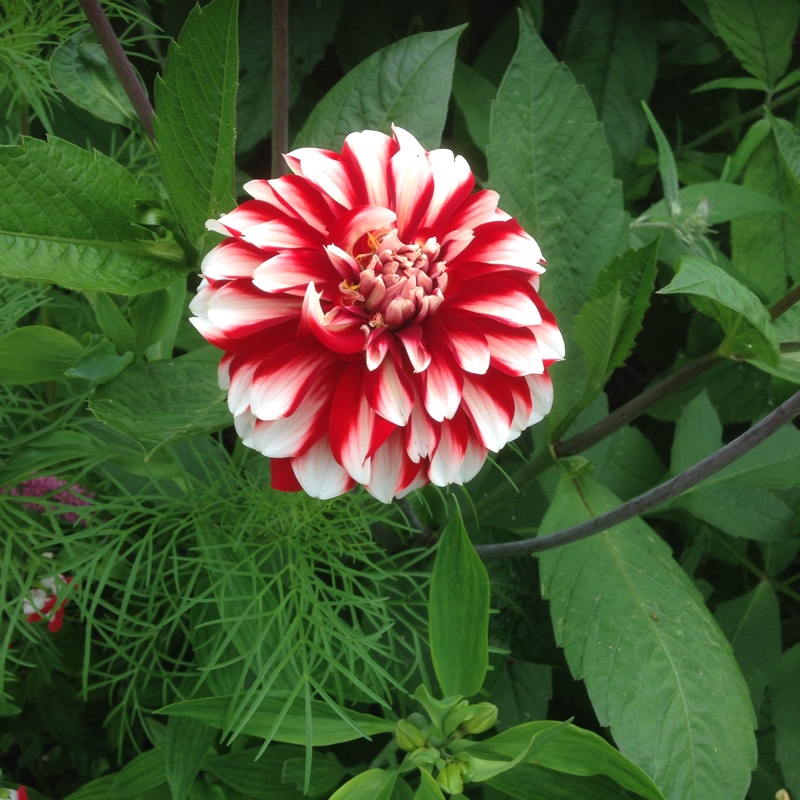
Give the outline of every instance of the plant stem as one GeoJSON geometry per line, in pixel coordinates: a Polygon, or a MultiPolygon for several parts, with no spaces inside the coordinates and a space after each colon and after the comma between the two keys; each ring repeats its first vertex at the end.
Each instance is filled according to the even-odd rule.
{"type": "Polygon", "coordinates": [[[800,284],[797,286],[786,295],[774,304],[769,310],[771,318],[773,321],[782,315],[798,302],[800,302],[800,284]]]}
{"type": "Polygon", "coordinates": [[[80,5],[123,87],[133,106],[148,139],[152,142],[154,138],[152,120],[154,111],[146,92],[139,80],[134,69],[98,0],[79,0],[80,5]]]}
{"type": "Polygon", "coordinates": [[[574,542],[611,528],[657,507],[688,490],[735,461],[767,438],[800,413],[800,391],[790,398],[743,434],[708,457],[673,478],[606,513],[571,527],[543,537],[495,544],[482,545],[475,548],[479,555],[485,559],[516,555],[525,555],[550,549],[574,542]]]}
{"type": "Polygon", "coordinates": [[[276,178],[286,173],[286,166],[283,156],[288,150],[288,108],[289,86],[288,64],[289,58],[288,21],[288,0],[272,0],[272,140],[271,177],[276,178]]]}

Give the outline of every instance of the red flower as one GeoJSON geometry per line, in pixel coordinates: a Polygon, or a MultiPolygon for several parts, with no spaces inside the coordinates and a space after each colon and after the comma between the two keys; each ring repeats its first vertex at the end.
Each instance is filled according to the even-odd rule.
{"type": "Polygon", "coordinates": [[[59,600],[59,593],[71,582],[72,578],[61,575],[40,579],[38,587],[31,589],[29,596],[24,599],[23,608],[28,624],[48,619],[48,630],[53,633],[60,630],[63,624],[64,610],[66,599],[59,600]]]}
{"type": "Polygon", "coordinates": [[[272,486],[329,499],[359,483],[385,503],[424,484],[461,483],[476,475],[490,451],[496,452],[551,410],[552,390],[546,367],[563,356],[563,341],[554,319],[536,292],[544,263],[537,243],[508,215],[497,208],[498,196],[493,190],[473,193],[474,179],[465,160],[444,149],[426,152],[412,135],[395,127],[393,138],[372,130],[348,135],[341,153],[304,147],[285,156],[294,175],[248,183],[245,188],[253,198],[207,226],[229,237],[206,256],[201,267],[204,278],[192,303],[193,323],[208,341],[225,351],[219,373],[242,442],[272,458],[272,486]]]}

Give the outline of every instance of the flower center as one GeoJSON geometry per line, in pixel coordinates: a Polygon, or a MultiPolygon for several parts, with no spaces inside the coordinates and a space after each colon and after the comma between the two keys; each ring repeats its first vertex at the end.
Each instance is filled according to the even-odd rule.
{"type": "Polygon", "coordinates": [[[409,324],[421,322],[435,311],[443,301],[447,278],[445,261],[437,261],[441,247],[434,237],[412,244],[403,243],[398,237],[396,230],[369,232],[356,246],[354,256],[360,271],[353,281],[343,281],[340,285],[343,305],[351,309],[362,309],[369,326],[375,328],[385,327],[396,330],[409,324]]]}

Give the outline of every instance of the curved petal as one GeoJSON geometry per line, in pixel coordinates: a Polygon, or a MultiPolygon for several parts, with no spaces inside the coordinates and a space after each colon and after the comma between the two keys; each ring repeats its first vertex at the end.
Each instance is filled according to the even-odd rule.
{"type": "Polygon", "coordinates": [[[263,262],[265,257],[264,253],[255,247],[237,239],[229,239],[216,246],[206,254],[201,263],[201,271],[204,276],[217,280],[241,278],[251,278],[256,268],[263,262]]]}
{"type": "Polygon", "coordinates": [[[435,453],[431,459],[428,474],[431,482],[436,485],[445,486],[454,483],[461,483],[459,473],[466,451],[469,437],[468,432],[468,424],[465,413],[461,412],[452,419],[444,422],[441,427],[441,437],[435,453]]]}
{"type": "Polygon", "coordinates": [[[365,349],[367,334],[363,329],[364,318],[351,313],[345,309],[335,306],[328,313],[323,312],[320,302],[323,292],[315,292],[315,285],[311,282],[307,287],[303,303],[302,316],[302,327],[310,329],[322,345],[335,352],[342,354],[353,354],[365,349]]]}
{"type": "Polygon", "coordinates": [[[386,328],[380,328],[376,329],[369,329],[366,348],[366,365],[369,371],[377,369],[380,365],[388,352],[391,336],[386,328]]]}
{"type": "Polygon", "coordinates": [[[298,317],[302,306],[302,298],[285,295],[272,296],[264,294],[248,281],[233,281],[209,293],[207,299],[206,315],[209,321],[223,332],[226,336],[237,337],[248,335],[255,331],[273,326],[285,321],[298,317]]]}
{"type": "Polygon", "coordinates": [[[542,357],[546,367],[557,361],[562,360],[565,356],[565,343],[562,335],[551,312],[540,304],[540,312],[543,320],[534,330],[542,357]]]}
{"type": "Polygon", "coordinates": [[[453,213],[469,195],[474,186],[474,179],[468,164],[463,157],[454,155],[449,149],[437,149],[427,154],[433,178],[434,188],[428,209],[419,226],[433,229],[439,237],[445,232],[443,228],[453,213]]]}
{"type": "Polygon", "coordinates": [[[373,205],[388,207],[389,203],[388,187],[386,179],[389,160],[397,149],[395,141],[390,137],[377,131],[365,130],[366,131],[351,133],[346,137],[342,152],[343,157],[348,158],[353,165],[355,173],[359,176],[361,184],[359,194],[363,194],[361,202],[373,205]]]}
{"type": "Polygon", "coordinates": [[[278,218],[282,217],[280,211],[269,204],[258,200],[251,200],[243,203],[232,211],[223,215],[217,220],[207,220],[206,227],[210,230],[238,235],[256,225],[278,218]]]}
{"type": "Polygon", "coordinates": [[[494,374],[486,376],[465,376],[462,405],[471,423],[476,436],[482,445],[493,452],[498,452],[508,442],[515,413],[515,403],[513,397],[504,380],[494,374]]]}
{"type": "Polygon", "coordinates": [[[533,326],[541,323],[541,315],[531,295],[533,290],[521,282],[505,277],[493,277],[489,279],[471,280],[463,283],[454,297],[448,298],[450,310],[458,309],[479,316],[483,316],[516,326],[533,326]]]}
{"type": "Polygon", "coordinates": [[[320,196],[319,192],[302,177],[295,175],[287,175],[271,180],[253,180],[244,184],[244,189],[252,196],[279,208],[293,218],[303,220],[320,232],[325,233],[334,217],[329,207],[320,196]]]}
{"type": "Polygon", "coordinates": [[[475,374],[484,374],[490,367],[490,352],[487,340],[479,326],[469,320],[454,314],[440,314],[435,322],[429,323],[430,327],[441,325],[453,351],[456,361],[463,370],[475,374]]]}
{"type": "Polygon", "coordinates": [[[461,401],[464,380],[462,371],[459,367],[446,341],[442,341],[431,332],[428,336],[431,352],[431,361],[428,367],[421,375],[425,409],[432,419],[440,422],[445,419],[451,419],[456,412],[461,401]]]}
{"type": "Polygon", "coordinates": [[[548,374],[539,375],[526,376],[526,381],[531,394],[532,406],[530,415],[527,421],[526,427],[531,425],[541,420],[551,411],[553,402],[553,390],[552,381],[548,374]]]}
{"type": "Polygon", "coordinates": [[[425,155],[425,150],[419,141],[410,132],[392,123],[392,131],[393,137],[400,150],[417,155],[425,155]]]}
{"type": "MultiPolygon", "coordinates": [[[[544,372],[544,367],[536,336],[529,327],[512,327],[489,319],[481,320],[480,327],[487,340],[491,356],[491,365],[510,375],[518,376],[544,372]]],[[[534,330],[539,331],[542,326],[537,326],[534,330]]]]}
{"type": "Polygon", "coordinates": [[[403,432],[396,429],[383,445],[376,451],[371,460],[371,477],[365,488],[368,492],[382,502],[389,504],[394,497],[408,487],[419,475],[422,470],[422,465],[415,463],[408,458],[403,446],[403,432]]]}
{"type": "Polygon", "coordinates": [[[407,376],[399,369],[394,357],[390,354],[374,371],[367,371],[365,375],[365,386],[366,396],[368,401],[377,414],[396,425],[401,427],[406,425],[412,410],[414,398],[412,385],[407,376]]]}
{"type": "Polygon", "coordinates": [[[337,204],[347,209],[352,208],[357,202],[357,192],[347,168],[340,155],[331,151],[308,147],[295,150],[285,156],[286,161],[292,171],[307,179],[311,184],[337,204]]]}
{"type": "Polygon", "coordinates": [[[466,483],[476,476],[483,466],[488,455],[488,450],[477,439],[474,435],[470,434],[468,438],[467,446],[463,461],[459,470],[459,479],[461,483],[466,483]]]}
{"type": "Polygon", "coordinates": [[[416,463],[425,458],[432,456],[438,446],[441,430],[441,426],[433,421],[425,410],[419,391],[415,391],[415,395],[411,413],[405,431],[405,447],[409,458],[416,463]]]}
{"type": "Polygon", "coordinates": [[[515,219],[504,221],[495,221],[481,225],[474,229],[474,239],[459,257],[459,261],[506,266],[521,270],[539,273],[544,271],[542,253],[536,241],[522,229],[515,219]]]}
{"type": "Polygon", "coordinates": [[[401,149],[391,159],[389,166],[389,194],[391,204],[397,214],[398,237],[404,241],[411,241],[428,207],[434,188],[430,166],[424,153],[414,153],[408,150],[401,149]]]}
{"type": "Polygon", "coordinates": [[[324,436],[302,455],[291,460],[292,469],[298,482],[305,492],[311,496],[321,499],[329,499],[340,495],[346,492],[354,486],[355,482],[333,457],[330,446],[328,436],[324,436]]]}
{"type": "Polygon", "coordinates": [[[496,213],[499,200],[499,194],[492,190],[483,190],[468,196],[466,200],[455,210],[449,221],[448,226],[452,229],[467,229],[474,230],[478,226],[496,219],[496,213]]]}
{"type": "Polygon", "coordinates": [[[291,459],[272,459],[270,463],[270,486],[277,491],[290,492],[302,491],[303,487],[297,479],[294,472],[291,459]]]}
{"type": "Polygon", "coordinates": [[[337,285],[339,281],[339,275],[333,268],[329,260],[321,249],[294,249],[281,252],[263,261],[256,267],[252,274],[253,284],[263,292],[272,293],[281,293],[293,288],[302,287],[304,295],[306,286],[312,282],[337,285]]]}
{"type": "Polygon", "coordinates": [[[283,218],[262,222],[247,229],[242,235],[243,240],[265,250],[283,250],[289,248],[313,248],[320,247],[323,243],[323,235],[303,221],[287,218],[283,218]]]}
{"type": "Polygon", "coordinates": [[[430,363],[431,357],[423,341],[423,331],[421,326],[417,325],[411,325],[397,331],[395,335],[400,340],[411,363],[413,369],[415,373],[424,371],[430,363]]]}
{"type": "Polygon", "coordinates": [[[369,232],[388,228],[393,225],[397,218],[395,212],[387,208],[375,205],[360,205],[337,217],[330,229],[329,240],[348,254],[352,253],[354,245],[363,236],[369,232]]]}

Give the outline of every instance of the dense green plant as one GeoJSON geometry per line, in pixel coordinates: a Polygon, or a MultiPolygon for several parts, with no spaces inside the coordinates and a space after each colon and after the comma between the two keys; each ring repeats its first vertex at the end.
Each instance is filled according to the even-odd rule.
{"type": "Polygon", "coordinates": [[[800,547],[800,432],[788,421],[800,411],[800,104],[797,0],[707,0],[481,3],[291,0],[287,47],[266,1],[107,4],[119,32],[91,33],[100,16],[94,2],[48,4],[4,1],[0,23],[4,144],[0,149],[0,568],[0,787],[26,785],[30,798],[370,798],[645,798],[762,799],[800,795],[800,639],[797,570],[800,547]],[[396,123],[431,148],[445,146],[467,157],[476,176],[541,244],[549,265],[541,290],[567,341],[567,359],[553,366],[555,410],[460,488],[423,488],[387,506],[358,489],[328,502],[271,490],[268,460],[238,443],[217,373],[219,356],[186,321],[200,259],[219,239],[203,225],[233,208],[246,179],[269,175],[272,150],[306,146],[339,149],[347,133],[396,123]],[[118,36],[141,74],[112,54],[118,36]]]}

